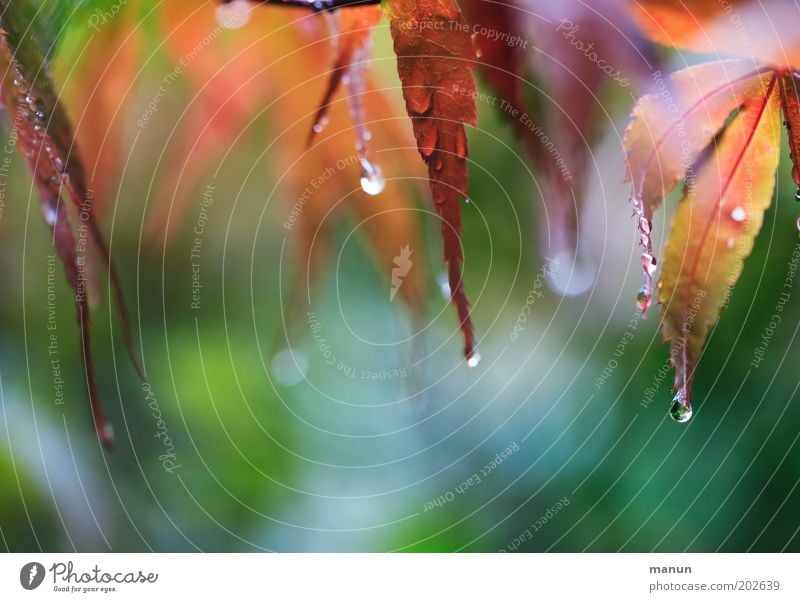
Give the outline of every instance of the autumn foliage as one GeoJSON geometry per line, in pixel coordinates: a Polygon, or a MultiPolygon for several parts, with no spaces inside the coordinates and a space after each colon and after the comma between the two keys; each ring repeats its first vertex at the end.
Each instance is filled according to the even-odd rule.
{"type": "MultiPolygon", "coordinates": [[[[800,158],[800,129],[798,13],[793,3],[775,0],[719,2],[658,0],[579,2],[457,0],[399,0],[327,10],[236,0],[228,7],[246,11],[251,24],[219,33],[226,41],[211,51],[195,52],[199,39],[218,28],[220,4],[195,0],[160,4],[157,15],[163,46],[195,93],[166,153],[169,169],[149,218],[147,236],[166,250],[194,191],[222,157],[221,139],[232,139],[265,111],[271,116],[267,149],[281,145],[275,170],[290,199],[305,198],[304,210],[291,218],[300,235],[295,254],[313,270],[325,259],[331,213],[349,212],[364,222],[369,252],[379,264],[394,269],[395,254],[423,246],[413,210],[419,188],[400,182],[425,168],[432,203],[441,222],[443,257],[468,364],[477,364],[476,336],[462,270],[466,254],[462,244],[462,203],[469,198],[468,139],[479,113],[477,78],[500,102],[500,110],[539,179],[545,209],[539,247],[561,258],[577,256],[590,150],[599,137],[597,122],[605,96],[649,78],[654,88],[635,103],[623,143],[633,211],[641,245],[644,282],[637,299],[644,314],[654,298],[661,306],[660,326],[675,372],[673,418],[682,423],[692,415],[691,388],[706,340],[750,252],[772,198],[781,148],[781,114],[786,123],[792,160],[800,158]],[[394,96],[379,88],[369,69],[372,30],[386,17],[392,39],[406,116],[394,96]],[[653,248],[653,218],[666,195],[682,184],[682,194],[663,252],[653,248]],[[662,75],[659,45],[720,56],[662,75]],[[352,156],[323,189],[308,190],[308,178],[352,156]],[[391,150],[392,162],[381,163],[375,157],[391,150]],[[302,99],[286,91],[302,85],[302,99]]],[[[88,61],[79,77],[86,85],[66,92],[67,104],[85,108],[72,126],[47,74],[48,57],[18,21],[27,13],[2,0],[0,60],[4,69],[3,99],[38,188],[45,218],[75,294],[92,416],[101,441],[110,446],[111,436],[93,380],[88,303],[83,292],[82,267],[96,255],[115,289],[126,342],[132,350],[121,285],[94,215],[109,193],[119,161],[121,107],[144,47],[135,19],[121,17],[94,37],[91,48],[105,49],[106,58],[88,61]]],[[[415,269],[399,291],[411,311],[423,312],[428,275],[415,269]]],[[[792,176],[800,187],[800,168],[792,176]]]]}
{"type": "MultiPolygon", "coordinates": [[[[743,268],[743,261],[750,253],[773,195],[781,143],[781,111],[786,121],[793,160],[797,160],[798,91],[794,73],[785,67],[797,63],[794,37],[764,36],[766,23],[783,14],[796,25],[798,13],[782,2],[738,3],[736,9],[747,15],[748,31],[762,34],[755,55],[742,39],[741,15],[730,16],[722,5],[699,2],[680,4],[659,1],[638,3],[633,10],[643,29],[657,40],[703,53],[713,48],[734,54],[744,54],[746,58],[722,60],[690,67],[658,80],[656,90],[638,101],[625,138],[634,206],[644,251],[642,257],[645,282],[638,299],[645,312],[652,296],[652,276],[658,264],[651,245],[652,214],[666,194],[683,180],[683,198],[672,220],[671,234],[664,250],[657,298],[662,307],[661,327],[664,340],[670,343],[670,358],[675,370],[675,399],[672,409],[673,418],[682,422],[692,417],[691,388],[706,339],[743,268]]],[[[799,185],[796,164],[792,172],[799,185]]]]}

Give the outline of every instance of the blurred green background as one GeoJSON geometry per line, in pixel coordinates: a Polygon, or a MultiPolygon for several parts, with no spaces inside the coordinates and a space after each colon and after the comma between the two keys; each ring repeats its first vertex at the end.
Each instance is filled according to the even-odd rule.
{"type": "MultiPolygon", "coordinates": [[[[101,218],[121,271],[155,404],[147,395],[126,357],[105,288],[93,324],[99,384],[117,433],[118,451],[104,454],[92,434],[85,400],[70,292],[57,269],[57,328],[66,402],[54,404],[51,358],[48,353],[47,268],[52,247],[24,162],[14,154],[0,219],[0,434],[0,546],[9,551],[650,551],[800,551],[800,432],[799,373],[793,366],[800,312],[800,293],[794,291],[758,369],[749,365],[774,312],[798,237],[797,214],[785,140],[777,196],[742,275],[703,355],[695,387],[695,416],[686,426],[669,420],[671,373],[663,375],[667,352],[657,331],[657,314],[638,320],[634,300],[639,284],[639,252],[618,143],[631,99],[622,97],[594,158],[581,242],[598,276],[585,293],[563,298],[541,286],[536,232],[541,200],[507,125],[492,110],[482,110],[479,127],[471,132],[471,203],[464,205],[465,275],[483,359],[472,371],[461,360],[455,314],[435,289],[440,251],[436,221],[419,218],[430,248],[419,260],[432,281],[424,333],[407,340],[420,325],[400,303],[388,300],[391,274],[378,271],[359,240],[358,223],[344,220],[334,234],[335,250],[314,284],[313,303],[289,324],[291,353],[282,352],[284,317],[294,267],[286,253],[285,209],[267,198],[278,174],[250,168],[265,145],[260,131],[249,132],[220,167],[204,240],[202,308],[193,312],[190,251],[202,189],[170,248],[141,248],[141,224],[151,199],[149,186],[164,139],[187,99],[186,87],[176,86],[166,98],[144,140],[128,132],[126,164],[114,208],[101,218]],[[545,293],[534,302],[516,342],[511,335],[532,289],[545,293]],[[318,329],[345,370],[330,365],[314,334],[318,329]],[[389,371],[385,380],[353,378],[349,371],[389,371]],[[313,331],[305,312],[316,315],[313,331]]],[[[391,56],[386,27],[377,30],[376,56],[391,56]]],[[[145,74],[135,116],[152,96],[145,74]]],[[[661,211],[654,227],[660,243],[669,224],[661,211]]],[[[392,77],[389,60],[376,67],[392,77]]]]}

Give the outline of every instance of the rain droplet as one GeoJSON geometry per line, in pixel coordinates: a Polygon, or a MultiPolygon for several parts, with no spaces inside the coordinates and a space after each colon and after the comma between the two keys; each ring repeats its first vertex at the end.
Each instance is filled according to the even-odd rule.
{"type": "Polygon", "coordinates": [[[43,206],[43,213],[45,221],[48,225],[52,227],[56,224],[57,216],[57,210],[55,206],[48,204],[43,206]]]}
{"type": "Polygon", "coordinates": [[[800,230],[800,217],[799,215],[796,221],[796,225],[798,230],[800,230]]]}
{"type": "Polygon", "coordinates": [[[657,266],[657,262],[655,258],[650,254],[646,252],[642,254],[643,268],[648,276],[652,276],[656,270],[657,266]]]}
{"type": "Polygon", "coordinates": [[[233,30],[238,29],[246,25],[250,20],[250,12],[252,9],[248,0],[234,0],[228,3],[217,6],[215,14],[218,24],[226,29],[233,30]]]}
{"type": "Polygon", "coordinates": [[[279,384],[289,387],[295,386],[300,383],[305,379],[308,368],[308,363],[304,355],[298,351],[287,348],[278,352],[273,358],[271,364],[271,374],[279,384]]]}
{"type": "Polygon", "coordinates": [[[795,193],[795,200],[799,202],[800,202],[800,188],[798,188],[795,193]]]}
{"type": "Polygon", "coordinates": [[[476,32],[472,37],[473,44],[475,52],[475,54],[477,58],[481,58],[483,55],[483,51],[481,47],[477,42],[478,38],[478,34],[476,32]]]}
{"type": "Polygon", "coordinates": [[[674,398],[672,406],[670,410],[670,417],[677,423],[687,423],[691,418],[693,413],[690,401],[688,400],[685,389],[681,389],[674,398]]]}
{"type": "Polygon", "coordinates": [[[449,282],[448,275],[444,272],[440,272],[437,276],[437,282],[439,286],[441,295],[445,300],[449,301],[451,298],[451,288],[449,282]]]}
{"type": "Polygon", "coordinates": [[[477,350],[473,350],[467,358],[466,361],[468,367],[472,369],[476,368],[479,364],[482,358],[480,354],[477,350]]]}
{"type": "Polygon", "coordinates": [[[315,133],[319,134],[323,132],[329,122],[329,118],[327,116],[323,116],[319,121],[313,125],[313,129],[315,133]]]}
{"type": "Polygon", "coordinates": [[[364,157],[360,157],[360,161],[362,166],[362,172],[360,182],[362,190],[369,195],[376,196],[380,194],[385,188],[386,183],[381,170],[379,166],[372,163],[364,157]]]}
{"type": "Polygon", "coordinates": [[[642,286],[637,294],[636,300],[636,304],[637,308],[640,312],[644,314],[649,307],[652,296],[652,291],[646,286],[642,286]]]}
{"type": "Polygon", "coordinates": [[[746,216],[745,210],[741,207],[737,207],[732,210],[731,214],[731,218],[737,222],[741,222],[745,220],[746,216]]]}
{"type": "Polygon", "coordinates": [[[110,422],[105,422],[101,427],[101,432],[102,438],[106,441],[113,442],[115,438],[113,426],[110,422]]]}
{"type": "Polygon", "coordinates": [[[576,256],[572,250],[565,250],[556,254],[553,263],[555,267],[548,273],[547,283],[556,293],[566,296],[576,296],[582,294],[590,289],[594,283],[597,272],[594,264],[590,259],[580,256],[576,256]]]}

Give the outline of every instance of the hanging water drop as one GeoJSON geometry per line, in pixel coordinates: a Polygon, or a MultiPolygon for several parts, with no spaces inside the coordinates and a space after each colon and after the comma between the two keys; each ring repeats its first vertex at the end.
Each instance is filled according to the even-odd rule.
{"type": "Polygon", "coordinates": [[[646,252],[642,254],[643,268],[645,272],[648,276],[652,276],[656,270],[657,266],[657,260],[650,254],[646,252]]]}
{"type": "Polygon", "coordinates": [[[327,116],[323,116],[318,122],[313,125],[313,131],[317,134],[322,133],[327,126],[329,122],[329,118],[327,116]]]}
{"type": "Polygon", "coordinates": [[[798,216],[796,222],[796,226],[799,231],[800,229],[800,216],[798,216]]]}
{"type": "Polygon", "coordinates": [[[360,160],[362,168],[362,172],[360,182],[362,190],[370,196],[378,196],[385,188],[386,183],[381,170],[379,166],[369,161],[366,157],[362,156],[360,160]]]}
{"type": "Polygon", "coordinates": [[[640,313],[645,313],[649,307],[652,296],[652,292],[650,288],[646,286],[642,286],[638,292],[636,298],[636,304],[637,308],[640,313]]]}
{"type": "Polygon", "coordinates": [[[799,202],[800,202],[800,188],[798,188],[795,193],[795,200],[799,202]]]}
{"type": "Polygon", "coordinates": [[[230,30],[238,29],[246,25],[250,20],[250,12],[252,8],[248,0],[232,0],[232,1],[221,5],[216,8],[215,15],[218,24],[224,28],[230,30]]]}
{"type": "Polygon", "coordinates": [[[575,296],[583,294],[591,288],[595,281],[597,270],[592,260],[583,253],[577,254],[572,250],[565,250],[556,254],[552,262],[554,266],[548,273],[546,281],[552,290],[561,295],[568,296],[575,296]]]}
{"type": "Polygon", "coordinates": [[[684,389],[680,389],[674,398],[672,406],[670,410],[670,417],[677,423],[687,423],[691,418],[693,413],[691,403],[688,399],[687,393],[684,389]]]}
{"type": "Polygon", "coordinates": [[[440,272],[437,276],[437,282],[439,286],[441,295],[444,299],[448,301],[451,299],[452,293],[447,274],[444,272],[440,272]]]}
{"type": "Polygon", "coordinates": [[[644,283],[637,296],[637,306],[643,317],[645,318],[652,298],[653,280],[653,275],[656,269],[656,260],[653,254],[651,234],[652,228],[652,223],[646,210],[643,200],[639,195],[634,194],[631,199],[633,205],[634,215],[638,220],[639,243],[643,250],[641,257],[644,279],[644,283]]]}
{"type": "Polygon", "coordinates": [[[472,369],[476,368],[479,364],[482,358],[479,352],[475,348],[469,355],[466,360],[467,366],[472,369]]]}
{"type": "Polygon", "coordinates": [[[57,218],[57,208],[50,204],[45,204],[42,209],[45,221],[48,225],[52,227],[56,224],[57,218]]]}
{"type": "Polygon", "coordinates": [[[732,219],[737,222],[741,222],[745,220],[746,216],[745,210],[741,207],[738,206],[732,210],[731,215],[732,219]]]}
{"type": "Polygon", "coordinates": [[[103,440],[109,442],[113,443],[115,436],[113,426],[110,422],[104,422],[100,428],[100,435],[103,440]]]}
{"type": "MultiPolygon", "coordinates": [[[[348,99],[350,107],[350,114],[354,122],[356,138],[355,146],[362,170],[360,180],[362,190],[369,195],[376,196],[384,191],[386,184],[381,168],[369,158],[368,142],[373,138],[365,123],[364,112],[362,101],[366,88],[365,71],[369,63],[370,47],[366,45],[355,52],[344,83],[349,93],[348,99]]],[[[332,31],[338,33],[337,15],[331,15],[328,20],[332,31]]]]}
{"type": "Polygon", "coordinates": [[[472,41],[475,52],[476,58],[482,58],[483,54],[481,46],[478,42],[479,36],[476,31],[472,36],[472,41]]]}

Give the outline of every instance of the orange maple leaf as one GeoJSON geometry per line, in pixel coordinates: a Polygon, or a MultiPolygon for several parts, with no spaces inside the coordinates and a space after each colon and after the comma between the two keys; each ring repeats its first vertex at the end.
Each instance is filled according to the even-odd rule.
{"type": "Polygon", "coordinates": [[[464,257],[460,237],[462,225],[460,202],[468,194],[467,141],[465,125],[475,125],[477,120],[476,89],[472,73],[476,59],[471,40],[470,29],[455,0],[432,0],[424,2],[413,0],[389,0],[385,4],[397,57],[398,72],[401,80],[408,113],[411,118],[418,149],[429,170],[429,181],[436,209],[442,220],[441,227],[452,301],[457,310],[464,339],[464,354],[471,366],[477,359],[469,305],[464,289],[461,270],[464,257]]]}

